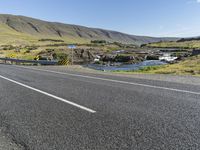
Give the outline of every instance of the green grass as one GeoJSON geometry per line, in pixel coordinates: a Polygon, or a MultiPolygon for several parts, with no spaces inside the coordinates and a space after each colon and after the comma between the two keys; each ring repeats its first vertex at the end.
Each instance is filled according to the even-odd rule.
{"type": "Polygon", "coordinates": [[[137,73],[146,74],[166,74],[183,75],[189,75],[200,76],[200,55],[198,56],[194,56],[187,59],[183,61],[176,64],[167,65],[155,66],[145,67],[139,70],[135,71],[120,71],[120,73],[127,73],[132,74],[134,73],[139,74],[137,73]]]}
{"type": "Polygon", "coordinates": [[[153,47],[168,48],[190,48],[188,49],[196,48],[200,48],[200,41],[198,41],[194,40],[194,41],[178,42],[162,42],[147,44],[147,47],[153,47]]]}
{"type": "Polygon", "coordinates": [[[44,41],[40,41],[40,39],[48,39],[63,40],[66,45],[68,44],[75,43],[88,43],[91,41],[76,37],[65,37],[61,38],[57,37],[52,37],[54,36],[49,37],[44,35],[45,36],[40,36],[32,35],[24,33],[18,32],[6,25],[0,23],[0,47],[5,47],[2,45],[11,45],[15,47],[22,46],[22,47],[27,46],[33,47],[35,44],[38,48],[35,50],[31,50],[30,53],[26,53],[27,49],[23,48],[20,48],[20,52],[16,52],[13,48],[13,50],[0,50],[0,57],[7,57],[14,56],[14,58],[25,59],[29,60],[33,60],[41,51],[44,51],[49,48],[50,49],[55,49],[55,51],[62,51],[59,49],[66,49],[66,46],[55,46],[57,47],[51,46],[45,46],[48,45],[52,45],[61,43],[63,42],[44,41]]]}
{"type": "Polygon", "coordinates": [[[10,28],[7,26],[3,24],[0,24],[0,45],[10,44],[15,45],[31,44],[37,41],[37,38],[33,36],[23,33],[17,32],[11,28],[10,28]]]}
{"type": "Polygon", "coordinates": [[[43,36],[32,35],[15,31],[15,30],[4,24],[1,24],[0,22],[0,45],[4,45],[8,44],[13,45],[28,45],[33,44],[40,45],[44,45],[52,43],[53,42],[47,41],[48,42],[39,41],[40,39],[47,38],[58,40],[62,40],[67,43],[88,43],[91,41],[83,38],[70,36],[66,37],[62,37],[62,38],[55,36],[48,36],[43,35],[43,36]]]}

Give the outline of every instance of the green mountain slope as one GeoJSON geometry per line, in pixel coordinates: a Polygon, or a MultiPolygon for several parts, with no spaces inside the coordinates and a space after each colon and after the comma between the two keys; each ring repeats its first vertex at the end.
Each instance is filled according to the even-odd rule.
{"type": "Polygon", "coordinates": [[[200,40],[183,40],[176,42],[177,41],[171,42],[159,42],[147,44],[146,46],[152,48],[183,48],[187,49],[200,48],[200,40]]]}
{"type": "Polygon", "coordinates": [[[67,42],[85,43],[90,41],[93,40],[106,40],[112,42],[118,42],[138,45],[148,43],[157,42],[162,40],[163,41],[173,41],[178,39],[174,38],[155,38],[151,37],[139,36],[130,35],[114,31],[84,27],[83,26],[64,24],[60,23],[50,22],[40,20],[22,16],[6,15],[0,15],[0,43],[2,43],[2,41],[9,42],[33,42],[38,39],[41,38],[48,38],[63,39],[67,42]]]}

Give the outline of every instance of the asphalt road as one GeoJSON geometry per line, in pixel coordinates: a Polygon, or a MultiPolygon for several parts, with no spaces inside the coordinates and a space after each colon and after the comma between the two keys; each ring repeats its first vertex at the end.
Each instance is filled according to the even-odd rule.
{"type": "Polygon", "coordinates": [[[154,150],[165,149],[196,150],[200,149],[200,83],[191,84],[179,83],[146,79],[106,75],[107,74],[84,73],[66,70],[60,71],[39,68],[21,67],[0,64],[0,128],[5,128],[5,132],[16,144],[21,146],[25,149],[36,150],[113,150],[117,149],[122,150],[154,150]]]}

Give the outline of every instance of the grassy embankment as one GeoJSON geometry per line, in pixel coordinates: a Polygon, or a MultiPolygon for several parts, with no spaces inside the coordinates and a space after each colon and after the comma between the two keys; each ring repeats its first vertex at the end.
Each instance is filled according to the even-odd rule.
{"type": "Polygon", "coordinates": [[[184,75],[195,75],[200,76],[200,56],[194,56],[187,59],[176,64],[160,66],[152,67],[147,67],[142,69],[136,72],[146,73],[159,74],[167,74],[184,75]]]}
{"type": "Polygon", "coordinates": [[[183,75],[189,75],[200,76],[200,55],[198,56],[194,56],[187,59],[176,64],[166,65],[159,66],[155,66],[145,67],[139,70],[135,71],[118,71],[118,73],[122,73],[139,74],[137,73],[146,74],[166,74],[183,75]]]}

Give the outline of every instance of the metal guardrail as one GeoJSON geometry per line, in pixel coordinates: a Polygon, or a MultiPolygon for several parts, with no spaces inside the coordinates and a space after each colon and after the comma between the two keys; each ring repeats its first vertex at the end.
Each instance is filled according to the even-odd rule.
{"type": "Polygon", "coordinates": [[[7,58],[0,58],[0,60],[4,61],[6,63],[8,61],[12,63],[14,62],[19,64],[22,63],[36,64],[47,65],[54,65],[58,64],[58,61],[54,60],[53,61],[43,60],[23,60],[19,59],[7,58]]]}

